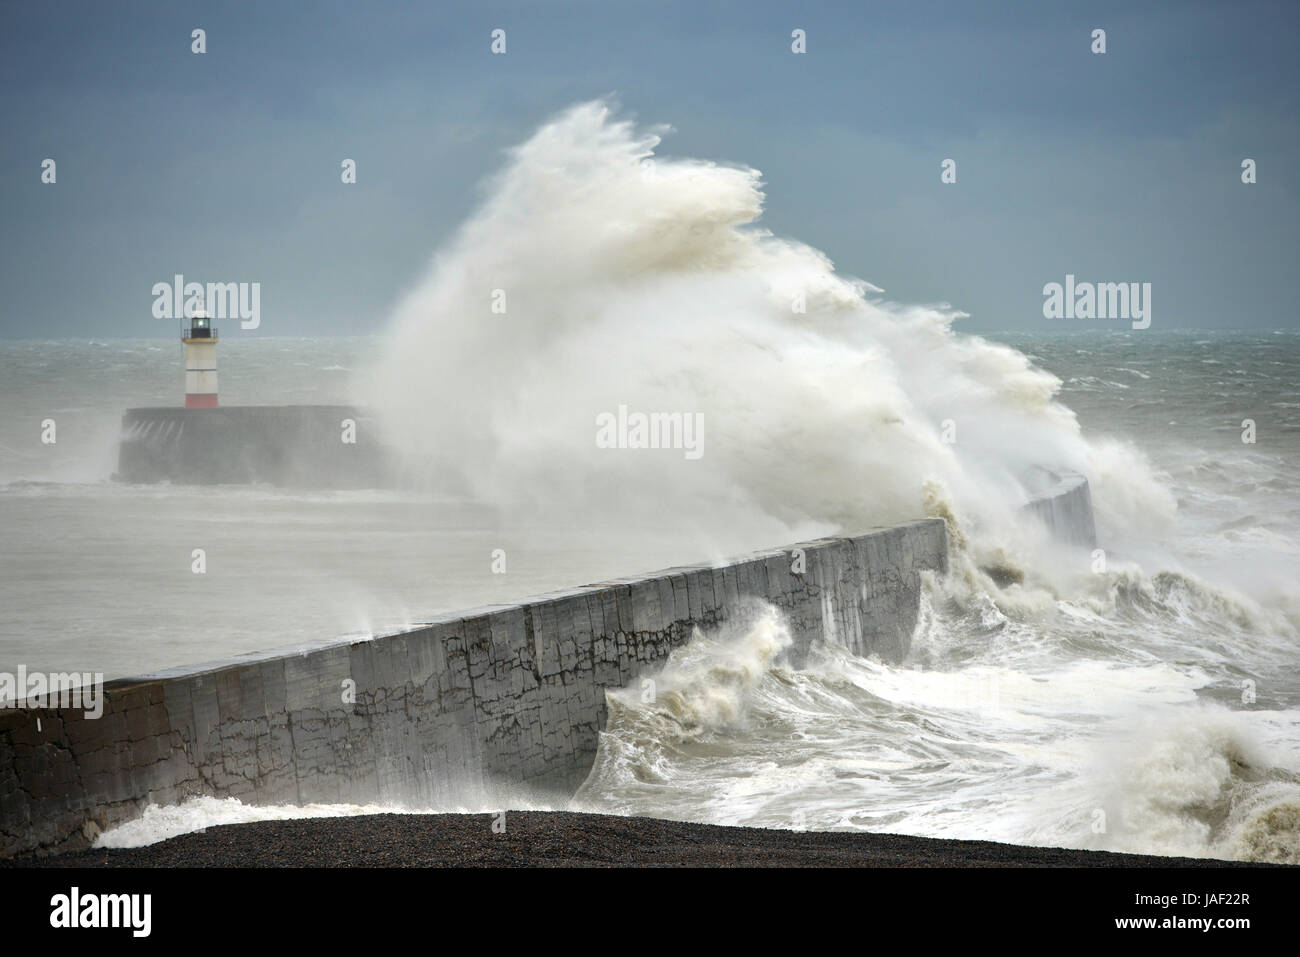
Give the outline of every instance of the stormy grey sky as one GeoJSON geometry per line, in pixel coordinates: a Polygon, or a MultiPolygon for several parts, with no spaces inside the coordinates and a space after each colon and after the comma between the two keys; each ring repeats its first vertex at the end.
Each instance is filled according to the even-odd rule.
{"type": "Polygon", "coordinates": [[[1022,4],[717,2],[319,3],[55,3],[0,6],[0,291],[0,337],[172,336],[175,325],[151,316],[151,286],[178,273],[200,281],[260,281],[262,325],[253,335],[364,334],[381,331],[393,303],[423,275],[432,254],[479,201],[478,182],[544,119],[576,101],[612,94],[640,121],[674,126],[661,152],[751,165],[765,173],[768,229],[825,250],[841,271],[869,280],[900,301],[949,302],[972,315],[957,326],[968,331],[1062,327],[1042,317],[1043,285],[1073,273],[1082,280],[1152,282],[1153,327],[1294,327],[1297,256],[1297,5],[1291,2],[1022,4]],[[1242,185],[1239,165],[1246,156],[1258,163],[1258,184],[1242,185]],[[940,162],[950,156],[958,163],[956,185],[940,183],[940,162]],[[340,184],[340,161],[357,160],[358,184],[340,184]],[[507,30],[507,55],[489,52],[492,29],[507,30]],[[1107,53],[1090,52],[1092,29],[1106,29],[1107,53]],[[789,51],[794,28],[807,31],[807,54],[789,51]],[[207,31],[207,53],[189,52],[195,27],[207,31]],[[57,184],[41,183],[41,162],[57,161],[57,184]]]}

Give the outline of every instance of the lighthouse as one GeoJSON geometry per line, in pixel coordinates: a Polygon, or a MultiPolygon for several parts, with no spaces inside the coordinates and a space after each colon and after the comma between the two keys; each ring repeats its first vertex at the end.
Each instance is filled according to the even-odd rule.
{"type": "Polygon", "coordinates": [[[218,340],[217,329],[211,325],[211,320],[201,309],[190,318],[188,328],[183,329],[182,338],[185,350],[186,388],[185,408],[215,408],[218,404],[217,391],[216,347],[218,340]]]}

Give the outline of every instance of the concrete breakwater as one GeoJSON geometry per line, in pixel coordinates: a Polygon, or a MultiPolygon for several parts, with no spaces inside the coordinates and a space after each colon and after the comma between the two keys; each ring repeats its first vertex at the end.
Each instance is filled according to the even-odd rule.
{"type": "Polygon", "coordinates": [[[291,406],[229,406],[214,408],[141,408],[126,410],[122,423],[117,480],[134,483],[239,484],[258,482],[287,486],[342,488],[375,487],[390,483],[389,457],[377,439],[371,416],[351,406],[291,406]]]}
{"type": "Polygon", "coordinates": [[[1022,510],[1042,522],[1054,540],[1063,544],[1091,549],[1098,545],[1089,484],[1085,476],[1071,472],[1054,472],[1040,468],[1031,484],[1034,494],[1022,510]]]}
{"type": "Polygon", "coordinates": [[[856,653],[896,660],[906,654],[918,618],[922,572],[947,569],[946,525],[936,518],[847,537],[824,539],[711,565],[686,566],[441,618],[401,633],[364,640],[338,639],[107,683],[103,717],[92,721],[76,710],[0,710],[0,854],[85,848],[99,831],[139,816],[148,804],[172,805],[196,796],[235,797],[250,804],[375,803],[427,806],[469,803],[490,784],[515,783],[572,788],[588,773],[606,716],[605,689],[621,688],[689,640],[694,630],[743,619],[757,598],[781,608],[790,623],[796,665],[814,640],[839,642],[856,653]]]}

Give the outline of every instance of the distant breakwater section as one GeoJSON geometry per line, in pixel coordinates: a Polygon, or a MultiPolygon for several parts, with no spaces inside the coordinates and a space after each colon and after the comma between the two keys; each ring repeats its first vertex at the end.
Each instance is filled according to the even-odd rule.
{"type": "Polygon", "coordinates": [[[225,406],[214,408],[139,408],[127,410],[123,417],[116,480],[129,483],[222,484],[264,483],[278,486],[336,488],[383,487],[392,484],[391,456],[378,440],[372,416],[356,407],[340,405],[290,405],[286,406],[225,406]]]}
{"type": "Polygon", "coordinates": [[[1097,547],[1097,537],[1089,483],[1083,475],[1072,472],[1055,472],[1041,468],[1037,473],[1030,500],[1021,510],[1041,521],[1055,541],[1070,546],[1092,549],[1097,547]]]}
{"type": "Polygon", "coordinates": [[[745,619],[757,598],[783,610],[794,642],[788,653],[797,667],[815,640],[841,644],[859,655],[899,660],[907,653],[919,614],[922,571],[947,571],[947,529],[941,519],[928,519],[848,537],[830,538],[753,554],[716,565],[690,565],[439,618],[405,632],[363,640],[337,639],[107,683],[102,718],[90,721],[76,710],[0,710],[0,856],[86,848],[100,831],[138,817],[149,804],[174,805],[196,796],[234,797],[248,804],[369,803],[422,807],[470,804],[491,786],[511,783],[573,789],[589,771],[606,717],[605,690],[622,688],[690,640],[693,631],[745,619]]]}

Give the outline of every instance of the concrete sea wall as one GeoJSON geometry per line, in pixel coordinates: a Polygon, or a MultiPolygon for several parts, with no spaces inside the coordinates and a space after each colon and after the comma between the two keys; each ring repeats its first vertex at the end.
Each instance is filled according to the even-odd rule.
{"type": "Polygon", "coordinates": [[[1054,539],[1064,544],[1092,549],[1098,545],[1089,485],[1085,477],[1077,473],[1040,470],[1039,485],[1030,501],[1022,510],[1041,521],[1054,539]]]}
{"type": "Polygon", "coordinates": [[[123,418],[116,479],[131,483],[236,484],[259,482],[287,486],[348,488],[381,486],[389,482],[388,456],[375,438],[377,431],[367,413],[349,406],[232,406],[213,408],[141,408],[127,410],[123,418]]]}
{"type": "Polygon", "coordinates": [[[361,641],[340,639],[108,683],[103,717],[88,720],[80,711],[0,710],[0,854],[84,848],[100,830],[139,816],[148,804],[172,805],[199,795],[238,798],[246,803],[389,802],[418,806],[458,802],[496,781],[572,788],[588,773],[606,716],[605,689],[621,688],[690,639],[693,630],[744,617],[755,597],[781,607],[791,624],[796,664],[814,640],[838,641],[859,654],[897,659],[906,654],[919,612],[920,572],[947,569],[946,526],[935,519],[749,555],[717,566],[685,566],[433,620],[406,632],[361,641]]]}

